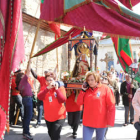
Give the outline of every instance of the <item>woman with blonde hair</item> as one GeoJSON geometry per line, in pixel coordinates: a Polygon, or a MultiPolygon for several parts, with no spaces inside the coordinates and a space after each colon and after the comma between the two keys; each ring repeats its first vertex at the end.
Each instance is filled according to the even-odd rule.
{"type": "Polygon", "coordinates": [[[89,72],[86,76],[86,81],[88,84],[88,86],[86,88],[84,85],[77,99],[77,104],[82,105],[82,104],[84,105],[83,120],[83,140],[91,140],[94,130],[96,130],[96,139],[99,140],[104,140],[105,133],[108,126],[114,126],[115,114],[115,101],[113,93],[109,88],[109,87],[105,85],[100,83],[100,75],[94,72],[89,72]]]}

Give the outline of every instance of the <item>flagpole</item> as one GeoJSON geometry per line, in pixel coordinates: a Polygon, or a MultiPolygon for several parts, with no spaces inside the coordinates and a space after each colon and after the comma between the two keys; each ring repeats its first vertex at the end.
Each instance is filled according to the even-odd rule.
{"type": "MultiPolygon", "coordinates": [[[[95,72],[97,69],[97,58],[98,54],[96,55],[95,56],[95,72]]],[[[97,37],[97,42],[96,44],[97,46],[96,45],[97,49],[97,53],[98,51],[98,44],[97,43],[99,43],[99,39],[100,41],[99,37],[97,37]]]]}
{"type": "MultiPolygon", "coordinates": [[[[38,34],[39,28],[40,28],[41,20],[40,18],[37,25],[37,27],[34,39],[32,46],[31,51],[29,58],[29,60],[30,60],[32,56],[34,50],[35,44],[38,34]]],[[[28,60],[27,70],[29,66],[29,61],[28,60]]]]}
{"type": "Polygon", "coordinates": [[[57,74],[59,72],[58,65],[58,48],[56,48],[56,52],[57,62],[57,74]]]}
{"type": "Polygon", "coordinates": [[[58,81],[58,74],[59,70],[58,63],[58,48],[56,48],[56,57],[57,61],[56,68],[57,69],[56,72],[56,78],[58,81]]]}
{"type": "MultiPolygon", "coordinates": [[[[127,124],[129,120],[129,118],[130,110],[132,102],[132,98],[130,99],[131,101],[129,103],[129,107],[127,119],[127,124]]],[[[132,92],[132,88],[130,88],[130,94],[133,95],[132,92]]],[[[131,86],[133,83],[133,77],[132,79],[131,86]]]]}

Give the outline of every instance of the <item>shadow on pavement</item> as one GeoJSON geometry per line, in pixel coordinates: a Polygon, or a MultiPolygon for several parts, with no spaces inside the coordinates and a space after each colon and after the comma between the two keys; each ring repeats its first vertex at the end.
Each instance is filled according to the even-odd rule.
{"type": "Polygon", "coordinates": [[[123,125],[124,124],[119,124],[115,123],[114,127],[122,127],[123,125]]]}
{"type": "MultiPolygon", "coordinates": [[[[117,138],[113,139],[112,138],[110,139],[106,138],[105,140],[135,140],[135,138],[119,138],[115,139],[117,138]]],[[[92,139],[92,140],[96,140],[96,137],[92,139]]]]}
{"type": "Polygon", "coordinates": [[[117,106],[116,109],[122,111],[124,111],[124,107],[122,106],[117,106]]]}

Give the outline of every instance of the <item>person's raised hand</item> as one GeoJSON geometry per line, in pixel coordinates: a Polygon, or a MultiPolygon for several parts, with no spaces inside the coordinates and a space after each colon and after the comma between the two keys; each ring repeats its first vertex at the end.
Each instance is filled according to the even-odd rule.
{"type": "Polygon", "coordinates": [[[128,97],[131,98],[132,98],[132,94],[129,94],[128,97]]]}
{"type": "Polygon", "coordinates": [[[134,88],[134,86],[135,85],[131,84],[131,88],[134,88]]]}
{"type": "Polygon", "coordinates": [[[87,82],[84,82],[82,86],[82,90],[85,91],[89,88],[87,87],[89,87],[87,82]]]}

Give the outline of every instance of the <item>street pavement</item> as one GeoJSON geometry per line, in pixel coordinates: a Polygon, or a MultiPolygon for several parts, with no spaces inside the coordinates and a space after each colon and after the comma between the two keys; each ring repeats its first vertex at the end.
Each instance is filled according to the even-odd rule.
{"type": "MultiPolygon", "coordinates": [[[[123,125],[124,123],[124,108],[122,104],[118,105],[120,106],[116,106],[115,124],[115,126],[109,128],[106,136],[106,140],[135,140],[136,138],[136,130],[132,124],[130,124],[124,127],[123,125]]],[[[50,140],[49,135],[48,137],[46,125],[44,119],[42,121],[42,125],[40,127],[36,128],[34,127],[36,123],[35,121],[31,121],[31,125],[33,125],[33,127],[29,129],[34,139],[35,140],[50,140]]],[[[23,138],[22,133],[22,129],[21,125],[18,125],[10,127],[10,132],[8,135],[6,132],[4,139],[5,140],[22,140],[23,138]]],[[[61,140],[71,140],[73,139],[71,134],[72,132],[72,130],[70,126],[68,125],[67,120],[66,120],[61,132],[61,140]]],[[[82,124],[80,124],[78,130],[77,140],[82,140],[82,136],[83,134],[82,130],[83,128],[82,124]]],[[[91,140],[96,140],[95,135],[96,135],[94,132],[93,139],[91,140]]]]}

